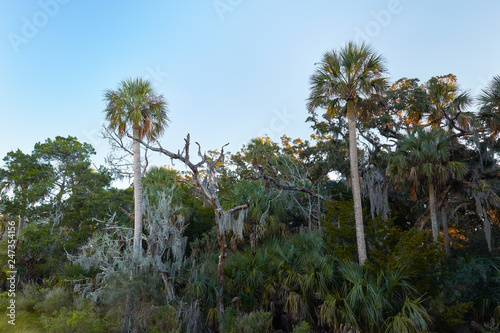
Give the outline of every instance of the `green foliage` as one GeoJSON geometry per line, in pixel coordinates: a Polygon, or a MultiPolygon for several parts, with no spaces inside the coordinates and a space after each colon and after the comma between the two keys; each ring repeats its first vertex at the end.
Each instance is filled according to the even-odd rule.
{"type": "Polygon", "coordinates": [[[36,304],[33,309],[44,316],[50,316],[55,313],[59,310],[63,308],[68,308],[73,305],[73,301],[71,293],[66,290],[62,288],[58,287],[58,288],[51,289],[46,292],[43,300],[36,304]]]}
{"type": "MultiPolygon", "coordinates": [[[[417,288],[422,294],[426,293],[430,295],[437,292],[435,287],[439,277],[438,273],[441,269],[444,258],[444,253],[432,239],[431,234],[413,229],[402,230],[393,225],[393,220],[385,221],[378,217],[374,219],[365,214],[364,219],[368,257],[367,268],[375,272],[380,270],[397,271],[408,277],[411,284],[417,288]]],[[[335,257],[345,260],[354,260],[356,256],[356,242],[352,201],[336,201],[327,205],[326,219],[322,224],[325,229],[323,236],[326,251],[334,253],[335,257]]]]}
{"type": "Polygon", "coordinates": [[[455,332],[457,329],[459,327],[466,323],[466,319],[465,317],[473,304],[472,302],[460,303],[457,301],[453,303],[446,304],[444,303],[442,295],[431,299],[428,306],[430,315],[435,319],[434,325],[434,329],[440,332],[455,332]]]}
{"type": "Polygon", "coordinates": [[[392,332],[397,332],[400,328],[405,327],[412,332],[426,331],[431,323],[431,319],[424,307],[420,298],[416,298],[415,289],[408,282],[405,276],[396,271],[389,271],[376,274],[372,273],[365,267],[360,267],[351,261],[340,264],[339,269],[343,282],[342,287],[327,296],[323,304],[319,307],[320,311],[319,317],[322,324],[334,330],[340,330],[351,328],[365,332],[378,332],[386,330],[392,332]]]}
{"type": "Polygon", "coordinates": [[[227,302],[231,301],[233,305],[246,312],[265,311],[270,311],[273,317],[279,317],[284,316],[290,325],[294,322],[299,322],[304,319],[314,317],[314,310],[322,296],[335,284],[334,264],[330,256],[325,256],[322,250],[322,241],[318,232],[298,234],[286,240],[268,239],[264,241],[262,245],[254,249],[247,247],[245,251],[233,253],[228,257],[225,267],[226,294],[227,302]]]}
{"type": "Polygon", "coordinates": [[[228,302],[232,299],[233,305],[245,312],[270,309],[273,317],[286,316],[287,324],[282,323],[283,327],[292,323],[297,324],[304,320],[320,323],[324,327],[340,330],[355,327],[368,332],[375,332],[390,327],[398,327],[396,321],[407,321],[406,326],[418,330],[425,330],[432,321],[419,298],[420,290],[416,290],[403,270],[392,270],[387,266],[381,271],[373,265],[366,265],[362,268],[350,261],[339,263],[324,252],[324,246],[319,233],[300,233],[286,240],[264,242],[259,249],[248,249],[243,252],[234,253],[228,258],[225,271],[228,302]]]}
{"type": "Polygon", "coordinates": [[[500,282],[497,263],[490,258],[470,255],[447,261],[446,271],[440,284],[440,296],[432,300],[431,305],[431,313],[436,319],[436,327],[451,331],[457,327],[463,326],[472,321],[479,323],[485,322],[494,317],[496,308],[500,301],[500,282]]]}
{"type": "MultiPolygon", "coordinates": [[[[24,332],[118,332],[131,321],[134,330],[146,332],[205,332],[223,322],[225,332],[272,332],[271,326],[284,332],[499,332],[500,266],[498,259],[499,228],[492,227],[492,253],[486,254],[484,236],[490,219],[496,227],[500,214],[498,162],[500,118],[498,104],[499,76],[481,93],[478,117],[467,111],[471,97],[460,90],[455,75],[435,76],[423,85],[416,79],[402,78],[385,94],[385,77],[377,55],[368,59],[369,47],[350,43],[343,49],[326,53],[311,79],[311,92],[307,105],[314,134],[312,143],[283,136],[281,146],[266,137],[253,139],[227,162],[218,163],[218,197],[223,208],[248,203],[242,241],[226,238],[228,256],[223,270],[225,319],[216,305],[219,246],[214,221],[214,211],[187,184],[192,178],[169,168],[151,168],[143,179],[143,195],[150,208],[164,201],[166,188],[171,195],[171,215],[145,214],[144,256],[131,264],[131,227],[134,222],[133,188],[122,190],[110,187],[112,177],[109,170],[92,168],[90,159],[95,152],[92,146],[73,137],[58,137],[36,144],[31,155],[17,150],[8,153],[0,170],[0,234],[4,236],[0,246],[0,282],[5,290],[7,263],[6,221],[26,222],[15,247],[18,278],[16,331],[24,332]],[[366,191],[365,203],[374,203],[372,183],[387,191],[391,210],[389,220],[363,215],[368,258],[362,268],[357,263],[357,242],[350,188],[346,181],[349,170],[347,103],[356,108],[357,130],[365,144],[358,160],[366,191]],[[426,224],[428,207],[422,184],[436,184],[435,201],[440,210],[450,213],[451,255],[445,259],[437,232],[435,242],[429,233],[416,230],[426,224]],[[185,240],[165,231],[170,217],[186,221],[190,258],[178,262],[165,283],[158,271],[160,264],[171,265],[172,252],[164,251],[165,246],[185,240]],[[286,186],[307,188],[338,201],[326,205],[305,193],[285,190],[286,186]],[[471,200],[481,191],[482,214],[471,200]],[[328,180],[327,174],[335,169],[337,181],[328,180]],[[372,171],[380,172],[381,178],[369,178],[372,171]],[[148,251],[156,251],[155,261],[148,257],[148,251]],[[68,258],[80,258],[79,264],[68,262],[68,258]],[[170,281],[174,295],[166,295],[170,281]],[[254,179],[266,174],[268,181],[254,179]]],[[[166,127],[166,101],[154,92],[149,82],[139,79],[122,81],[117,90],[105,91],[107,127],[119,139],[133,128],[140,137],[156,138],[166,127]]],[[[8,293],[0,293],[0,307],[8,305],[8,293]]],[[[0,321],[0,332],[12,328],[0,321]]],[[[211,160],[217,152],[208,152],[211,160]]]]}
{"type": "Polygon", "coordinates": [[[147,331],[154,333],[166,332],[177,333],[181,333],[181,329],[179,327],[179,320],[175,308],[169,305],[165,305],[162,307],[156,307],[153,309],[153,313],[149,315],[148,322],[148,327],[147,331]]]}
{"type": "Polygon", "coordinates": [[[294,327],[292,333],[310,333],[314,332],[311,325],[305,321],[302,321],[300,325],[294,327]]]}
{"type": "MultiPolygon", "coordinates": [[[[17,264],[18,274],[21,281],[27,282],[37,282],[43,279],[48,279],[61,268],[66,259],[65,249],[66,245],[70,249],[74,248],[76,244],[72,238],[74,234],[72,231],[66,228],[58,228],[54,230],[51,224],[31,224],[25,228],[20,242],[18,246],[17,264]]],[[[0,261],[7,262],[8,258],[1,257],[0,261]]]]}
{"type": "MultiPolygon", "coordinates": [[[[172,198],[172,206],[175,208],[180,207],[180,214],[186,219],[187,225],[184,235],[188,238],[188,244],[198,238],[211,229],[214,224],[214,213],[212,208],[206,205],[192,193],[192,191],[186,184],[182,183],[185,179],[175,170],[162,167],[152,167],[146,174],[143,179],[143,192],[148,198],[149,202],[156,203],[158,192],[166,188],[173,188],[174,192],[172,198]]],[[[190,246],[187,250],[188,255],[192,251],[190,246]]]]}
{"type": "MultiPolygon", "coordinates": [[[[147,327],[151,315],[157,314],[157,311],[150,312],[152,308],[164,306],[166,301],[166,295],[163,290],[163,285],[159,274],[155,275],[148,273],[137,273],[132,278],[128,272],[117,272],[112,278],[108,279],[108,284],[99,292],[98,297],[102,305],[102,312],[106,318],[114,322],[120,322],[121,320],[130,309],[128,307],[129,303],[133,305],[134,320],[136,327],[144,329],[147,327]]],[[[165,323],[157,322],[160,326],[165,323]]]]}
{"type": "Polygon", "coordinates": [[[393,244],[389,244],[384,250],[380,249],[374,252],[372,259],[376,263],[376,267],[380,267],[384,269],[401,271],[404,275],[408,276],[409,280],[416,288],[419,292],[429,295],[435,294],[440,271],[444,261],[444,254],[442,250],[433,240],[429,233],[419,231],[414,229],[405,231],[395,232],[392,239],[393,244]]]}
{"type": "Polygon", "coordinates": [[[335,201],[326,205],[327,209],[325,219],[322,223],[322,225],[325,229],[324,238],[325,247],[326,251],[332,253],[339,259],[352,259],[356,258],[357,252],[355,233],[353,205],[353,201],[335,201]]]}
{"type": "Polygon", "coordinates": [[[100,318],[98,314],[94,311],[90,302],[83,302],[75,309],[73,309],[64,307],[54,311],[53,315],[48,317],[42,317],[41,322],[44,328],[48,332],[70,333],[79,332],[108,332],[108,325],[104,319],[100,318]]]}
{"type": "Polygon", "coordinates": [[[24,217],[31,217],[35,215],[35,209],[34,204],[38,202],[42,202],[54,186],[53,179],[54,171],[51,165],[38,159],[35,154],[25,154],[18,149],[17,151],[11,151],[4,157],[5,169],[0,169],[0,189],[2,196],[2,214],[17,215],[24,217]]]}
{"type": "Polygon", "coordinates": [[[266,333],[271,332],[271,328],[272,320],[271,313],[267,312],[261,312],[261,311],[246,313],[235,316],[231,310],[229,314],[229,319],[226,323],[224,330],[224,332],[229,333],[266,333]]]}

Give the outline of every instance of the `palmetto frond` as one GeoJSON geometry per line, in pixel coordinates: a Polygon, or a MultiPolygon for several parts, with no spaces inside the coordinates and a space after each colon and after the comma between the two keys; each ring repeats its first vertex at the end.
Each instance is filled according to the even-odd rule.
{"type": "Polygon", "coordinates": [[[398,314],[387,319],[385,323],[385,328],[384,332],[389,333],[403,333],[401,332],[416,333],[427,332],[432,321],[428,313],[422,305],[422,300],[421,298],[414,300],[407,298],[398,314]]]}
{"type": "Polygon", "coordinates": [[[349,305],[347,301],[340,295],[338,291],[335,291],[331,294],[327,295],[323,304],[319,308],[319,318],[321,323],[330,327],[337,331],[342,327],[348,326],[352,329],[348,332],[360,332],[358,321],[356,315],[349,305]]]}

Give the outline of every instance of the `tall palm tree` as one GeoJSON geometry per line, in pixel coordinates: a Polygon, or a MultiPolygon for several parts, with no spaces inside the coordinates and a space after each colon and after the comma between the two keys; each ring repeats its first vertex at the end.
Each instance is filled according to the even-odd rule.
{"type": "MultiPolygon", "coordinates": [[[[131,130],[134,139],[141,139],[145,137],[149,140],[155,140],[163,133],[168,123],[168,119],[167,114],[168,110],[167,103],[163,96],[156,94],[150,82],[141,78],[129,78],[120,82],[117,90],[106,90],[104,94],[104,99],[107,104],[105,111],[109,129],[116,131],[120,138],[131,130]]],[[[142,243],[142,196],[140,143],[134,140],[133,145],[134,167],[134,215],[135,219],[134,228],[134,254],[137,258],[141,255],[142,243]]]]}
{"type": "Polygon", "coordinates": [[[310,78],[311,89],[307,105],[310,112],[321,107],[331,114],[345,109],[345,115],[348,119],[350,163],[355,219],[359,262],[362,266],[367,257],[364,236],[362,210],[359,177],[356,132],[356,114],[361,112],[363,101],[383,92],[387,86],[387,80],[384,74],[386,70],[383,57],[375,53],[368,45],[350,42],[344,47],[337,51],[333,50],[324,54],[323,58],[315,72],[310,78]]]}
{"type": "Polygon", "coordinates": [[[464,162],[450,161],[451,152],[449,140],[450,134],[446,133],[439,127],[434,127],[426,132],[423,127],[418,126],[415,132],[401,141],[399,149],[394,156],[390,172],[398,178],[400,182],[407,180],[412,181],[412,196],[416,199],[416,192],[420,184],[420,180],[427,181],[427,185],[432,231],[434,240],[437,240],[439,233],[437,217],[436,186],[444,183],[453,177],[458,178],[464,177],[468,169],[464,162]]]}
{"type": "Polygon", "coordinates": [[[495,136],[500,130],[500,75],[493,78],[490,84],[487,88],[483,89],[479,97],[480,109],[480,117],[484,119],[495,136]]]}
{"type": "MultiPolygon", "coordinates": [[[[495,76],[487,87],[481,91],[478,100],[480,108],[479,119],[483,121],[492,135],[484,136],[485,149],[480,149],[481,173],[486,165],[495,168],[496,163],[492,163],[493,160],[494,150],[490,149],[495,143],[500,131],[500,75],[495,76]]],[[[476,202],[476,208],[478,215],[483,215],[484,230],[489,250],[491,251],[491,224],[488,217],[487,210],[489,203],[488,199],[491,189],[486,189],[484,183],[480,183],[473,192],[476,202]]]]}

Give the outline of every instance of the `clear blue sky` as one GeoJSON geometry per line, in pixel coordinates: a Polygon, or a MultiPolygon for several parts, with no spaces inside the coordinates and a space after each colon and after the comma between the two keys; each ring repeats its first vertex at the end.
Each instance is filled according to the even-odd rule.
{"type": "MultiPolygon", "coordinates": [[[[36,143],[50,137],[71,135],[93,144],[98,153],[94,162],[101,165],[109,147],[97,134],[104,122],[102,94],[104,89],[115,88],[123,78],[140,76],[151,79],[159,93],[164,94],[169,103],[171,124],[161,141],[163,146],[174,151],[182,147],[184,137],[188,133],[206,149],[216,149],[229,141],[229,151],[237,151],[250,138],[266,133],[277,142],[283,134],[306,139],[311,135],[305,105],[309,90],[309,77],[325,51],[342,46],[349,40],[367,41],[386,58],[392,81],[405,77],[418,77],[424,82],[435,75],[456,74],[463,89],[477,93],[493,75],[500,75],[500,1],[476,1],[356,0],[344,1],[322,0],[305,1],[283,0],[178,0],[144,1],[51,0],[31,1],[0,0],[0,109],[2,128],[0,132],[0,158],[18,147],[28,154],[36,143]]],[[[169,164],[169,160],[158,158],[154,164],[169,164]]]]}

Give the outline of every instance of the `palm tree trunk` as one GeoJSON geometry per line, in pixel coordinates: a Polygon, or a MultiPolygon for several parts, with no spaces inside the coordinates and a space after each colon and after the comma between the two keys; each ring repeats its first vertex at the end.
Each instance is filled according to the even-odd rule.
{"type": "Polygon", "coordinates": [[[222,332],[224,328],[224,321],[225,313],[223,301],[224,281],[224,277],[223,273],[225,258],[227,255],[227,248],[224,235],[220,227],[220,223],[225,223],[220,219],[224,219],[224,215],[220,212],[216,210],[216,214],[217,237],[219,245],[220,252],[217,271],[217,279],[218,287],[217,298],[217,305],[219,313],[219,332],[222,332]]]}
{"type": "Polygon", "coordinates": [[[492,250],[492,245],[491,228],[491,224],[487,215],[487,211],[484,216],[483,220],[485,235],[487,243],[488,249],[491,253],[492,250]]]}
{"type": "Polygon", "coordinates": [[[429,201],[429,205],[431,221],[432,230],[434,241],[437,241],[439,233],[439,229],[438,224],[437,215],[436,198],[434,185],[431,179],[428,181],[429,201]]]}
{"type": "Polygon", "coordinates": [[[366,249],[366,245],[364,235],[362,209],[360,187],[358,165],[356,129],[356,119],[354,109],[354,102],[351,100],[347,100],[347,114],[349,134],[349,144],[350,162],[354,208],[356,232],[357,243],[359,263],[362,266],[367,258],[366,249]]]}
{"type": "MultiPolygon", "coordinates": [[[[134,163],[134,234],[133,249],[134,257],[138,259],[141,255],[142,245],[142,195],[141,166],[140,143],[134,139],[133,145],[134,163]]],[[[133,137],[139,139],[139,127],[134,125],[133,132],[133,137]]]]}
{"type": "Polygon", "coordinates": [[[441,212],[441,217],[443,230],[445,245],[445,251],[446,257],[450,257],[450,250],[451,250],[449,233],[448,224],[448,216],[445,208],[443,207],[442,211],[441,212]]]}

